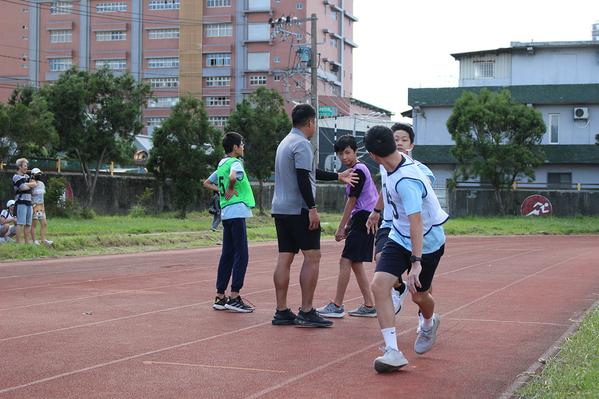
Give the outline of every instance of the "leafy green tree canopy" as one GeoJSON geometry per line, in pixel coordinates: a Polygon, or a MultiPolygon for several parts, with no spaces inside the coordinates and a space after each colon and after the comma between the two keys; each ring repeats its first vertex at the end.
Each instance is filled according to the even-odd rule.
{"type": "Polygon", "coordinates": [[[527,177],[531,180],[535,180],[535,169],[545,161],[545,155],[539,147],[546,129],[541,112],[525,105],[516,103],[507,89],[498,94],[482,89],[479,95],[469,91],[464,91],[460,99],[456,101],[453,112],[446,124],[455,144],[450,151],[460,165],[454,173],[453,180],[466,180],[480,178],[488,182],[493,186],[501,214],[505,216],[508,210],[507,198],[515,181],[527,177]]]}
{"type": "Polygon", "coordinates": [[[210,124],[208,114],[202,101],[190,94],[181,97],[179,103],[172,108],[170,117],[166,118],[161,126],[153,131],[153,147],[150,151],[148,162],[146,166],[155,177],[163,182],[167,179],[171,179],[175,206],[181,212],[180,216],[185,219],[187,208],[197,201],[198,195],[203,189],[203,182],[217,166],[219,161],[224,154],[221,146],[222,133],[210,124]]]}
{"type": "Polygon", "coordinates": [[[236,105],[236,110],[231,113],[225,131],[237,131],[245,138],[243,162],[249,175],[258,179],[260,185],[259,204],[260,213],[263,213],[263,203],[262,199],[263,183],[274,174],[274,165],[277,146],[290,130],[292,126],[291,122],[284,108],[284,99],[280,94],[261,86],[248,97],[236,105]]]}

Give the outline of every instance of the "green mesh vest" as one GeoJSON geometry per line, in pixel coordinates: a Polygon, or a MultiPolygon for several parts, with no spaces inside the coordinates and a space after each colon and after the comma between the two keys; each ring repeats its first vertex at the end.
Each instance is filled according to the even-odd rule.
{"type": "Polygon", "coordinates": [[[253,208],[255,207],[255,201],[249,181],[245,172],[241,181],[236,180],[235,185],[235,189],[238,195],[235,195],[227,201],[224,196],[226,190],[229,184],[229,177],[232,163],[236,161],[242,162],[236,158],[230,157],[217,169],[218,185],[220,192],[220,204],[221,208],[230,205],[241,202],[245,203],[248,207],[253,208]]]}

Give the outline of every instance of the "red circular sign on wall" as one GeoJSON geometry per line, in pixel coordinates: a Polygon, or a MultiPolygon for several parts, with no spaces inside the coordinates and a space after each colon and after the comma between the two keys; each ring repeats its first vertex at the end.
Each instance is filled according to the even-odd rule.
{"type": "Polygon", "coordinates": [[[552,214],[552,207],[550,201],[546,197],[539,195],[533,195],[526,198],[523,202],[521,208],[521,212],[522,216],[548,216],[552,214]]]}

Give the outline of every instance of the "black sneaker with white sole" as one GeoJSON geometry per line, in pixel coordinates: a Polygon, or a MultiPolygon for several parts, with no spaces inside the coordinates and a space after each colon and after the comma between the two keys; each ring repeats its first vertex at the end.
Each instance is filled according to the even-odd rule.
{"type": "Polygon", "coordinates": [[[225,304],[226,305],[228,299],[226,296],[222,298],[220,298],[217,296],[215,297],[215,301],[213,307],[213,308],[217,310],[226,310],[225,304]]]}
{"type": "Polygon", "coordinates": [[[246,313],[250,313],[254,311],[255,310],[251,307],[245,304],[242,299],[241,296],[238,296],[235,298],[230,297],[227,302],[225,306],[226,309],[233,310],[239,312],[246,313]]]}

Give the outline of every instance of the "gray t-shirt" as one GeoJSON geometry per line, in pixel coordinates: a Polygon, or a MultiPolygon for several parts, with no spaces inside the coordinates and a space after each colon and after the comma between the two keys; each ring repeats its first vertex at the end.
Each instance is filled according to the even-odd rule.
{"type": "Polygon", "coordinates": [[[31,200],[32,204],[43,204],[44,202],[44,196],[45,192],[46,192],[44,183],[42,181],[38,181],[38,183],[36,187],[30,190],[31,194],[31,200]]]}
{"type": "Polygon", "coordinates": [[[302,207],[307,210],[308,208],[300,192],[298,184],[296,170],[301,169],[310,171],[310,178],[313,194],[316,192],[314,155],[311,144],[302,131],[294,127],[279,145],[277,149],[275,163],[275,187],[271,209],[271,214],[278,215],[297,215],[301,214],[302,207]]]}

